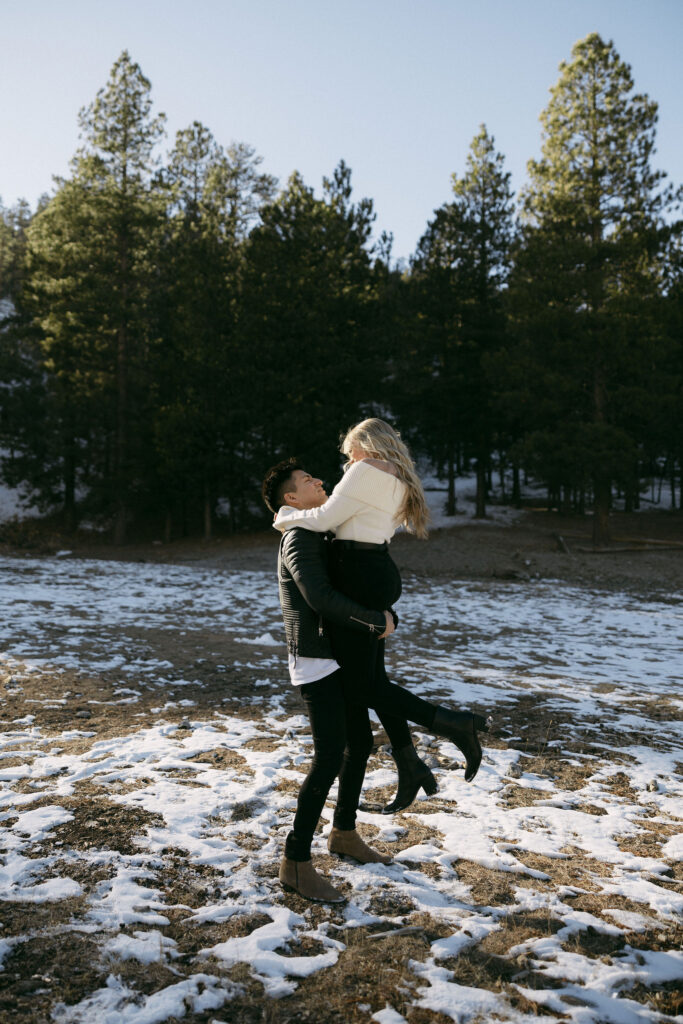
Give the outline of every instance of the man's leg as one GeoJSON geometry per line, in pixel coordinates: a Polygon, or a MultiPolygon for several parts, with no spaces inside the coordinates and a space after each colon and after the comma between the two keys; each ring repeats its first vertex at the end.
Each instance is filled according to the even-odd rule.
{"type": "Polygon", "coordinates": [[[330,852],[349,856],[361,863],[391,863],[391,857],[380,853],[366,844],[356,832],[356,814],[368,759],[372,749],[373,739],[367,708],[359,704],[346,701],[345,706],[346,736],[347,740],[342,767],[339,778],[338,798],[333,821],[333,827],[328,838],[328,848],[330,852]]]}
{"type": "Polygon", "coordinates": [[[368,759],[372,750],[373,736],[367,709],[361,705],[345,702],[344,709],[346,728],[346,746],[339,778],[338,797],[333,821],[334,827],[343,830],[355,830],[357,811],[368,759]]]}
{"type": "Polygon", "coordinates": [[[300,862],[310,860],[310,849],[313,836],[330,789],[342,766],[346,743],[346,726],[345,709],[340,671],[300,687],[301,695],[305,702],[313,736],[314,754],[310,769],[300,789],[292,831],[288,834],[285,847],[285,857],[300,862]]]}

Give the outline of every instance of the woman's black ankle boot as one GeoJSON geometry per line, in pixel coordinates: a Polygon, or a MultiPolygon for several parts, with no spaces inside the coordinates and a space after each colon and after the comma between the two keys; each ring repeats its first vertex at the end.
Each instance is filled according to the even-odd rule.
{"type": "Polygon", "coordinates": [[[430,769],[419,757],[413,744],[397,749],[392,749],[391,753],[396,763],[398,771],[398,789],[393,801],[383,808],[382,813],[388,814],[402,810],[413,802],[418,792],[422,787],[427,795],[432,795],[437,792],[437,783],[430,769]]]}
{"type": "Polygon", "coordinates": [[[438,736],[449,739],[456,744],[466,759],[465,780],[470,783],[474,778],[479,768],[482,758],[482,750],[477,731],[488,731],[488,726],[486,720],[483,716],[467,712],[455,712],[439,706],[436,711],[432,727],[432,731],[438,736]]]}

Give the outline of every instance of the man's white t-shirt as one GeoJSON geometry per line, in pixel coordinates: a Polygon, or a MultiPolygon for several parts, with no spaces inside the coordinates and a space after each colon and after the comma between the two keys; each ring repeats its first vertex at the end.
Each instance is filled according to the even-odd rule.
{"type": "Polygon", "coordinates": [[[289,668],[291,683],[295,686],[299,686],[319,680],[331,674],[340,668],[335,659],[303,657],[295,657],[290,652],[289,657],[289,668]]]}

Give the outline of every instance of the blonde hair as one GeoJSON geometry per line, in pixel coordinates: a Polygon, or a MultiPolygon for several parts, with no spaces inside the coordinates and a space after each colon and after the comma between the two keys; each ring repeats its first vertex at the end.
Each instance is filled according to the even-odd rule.
{"type": "Polygon", "coordinates": [[[379,418],[369,418],[352,427],[343,438],[340,449],[345,455],[350,456],[354,448],[359,448],[370,457],[389,462],[395,467],[398,476],[406,485],[406,495],[398,514],[398,520],[411,532],[422,538],[426,538],[429,513],[423,489],[408,448],[401,439],[399,434],[391,425],[379,418]]]}

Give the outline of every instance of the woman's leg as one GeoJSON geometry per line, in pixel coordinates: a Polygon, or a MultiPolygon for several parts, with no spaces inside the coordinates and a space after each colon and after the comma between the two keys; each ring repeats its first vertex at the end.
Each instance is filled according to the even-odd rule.
{"type": "Polygon", "coordinates": [[[334,626],[331,631],[333,652],[344,673],[343,683],[345,696],[349,702],[370,707],[380,715],[399,717],[415,723],[428,730],[432,727],[436,706],[388,680],[383,659],[385,641],[375,639],[372,635],[334,626]]]}
{"type": "MultiPolygon", "coordinates": [[[[465,756],[465,781],[470,782],[475,777],[481,762],[483,754],[477,731],[488,731],[488,724],[483,716],[470,712],[456,711],[424,701],[432,709],[431,723],[426,726],[435,735],[448,739],[455,743],[465,756]]],[[[396,689],[404,694],[409,693],[389,680],[384,663],[384,641],[380,641],[378,645],[380,649],[377,656],[374,694],[376,702],[381,706],[385,702],[397,702],[396,689]]]]}
{"type": "MultiPolygon", "coordinates": [[[[365,703],[379,713],[393,714],[407,719],[438,735],[453,741],[464,754],[466,762],[466,782],[473,779],[480,765],[482,753],[477,731],[487,729],[484,717],[467,712],[454,711],[426,701],[409,691],[390,682],[384,668],[384,641],[377,641],[371,636],[337,628],[332,632],[335,656],[344,670],[347,699],[365,703]]],[[[370,607],[381,609],[390,608],[401,594],[400,574],[388,552],[340,547],[331,562],[331,573],[334,584],[345,594],[370,607]]]]}
{"type": "Polygon", "coordinates": [[[392,749],[397,750],[412,745],[412,739],[408,724],[405,718],[393,713],[388,713],[384,710],[377,712],[378,717],[388,737],[392,749]]]}
{"type": "Polygon", "coordinates": [[[481,762],[482,752],[477,731],[487,731],[487,724],[483,716],[461,711],[454,711],[428,701],[389,680],[384,667],[384,641],[347,630],[337,630],[333,640],[335,655],[344,672],[345,695],[350,703],[362,703],[379,713],[397,714],[433,733],[454,742],[465,756],[466,763],[465,778],[469,783],[474,778],[481,762]]]}

